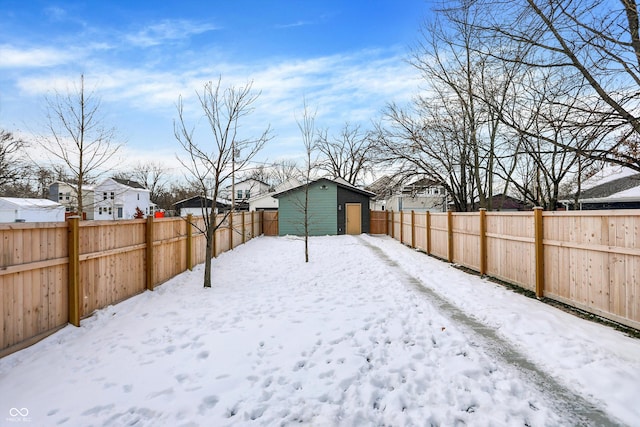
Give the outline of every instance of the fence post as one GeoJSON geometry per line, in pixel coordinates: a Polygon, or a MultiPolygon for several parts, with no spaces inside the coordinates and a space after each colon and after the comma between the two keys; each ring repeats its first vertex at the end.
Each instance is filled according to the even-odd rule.
{"type": "Polygon", "coordinates": [[[251,215],[251,227],[250,238],[256,237],[255,236],[254,232],[255,224],[254,215],[255,211],[252,211],[250,215],[251,215]]]}
{"type": "Polygon", "coordinates": [[[233,218],[234,212],[232,209],[229,215],[229,249],[227,250],[233,250],[233,218]]]}
{"type": "Polygon", "coordinates": [[[479,211],[479,217],[480,225],[479,223],[480,245],[480,250],[479,254],[480,258],[480,274],[485,276],[487,267],[487,252],[486,229],[486,209],[482,207],[479,211]]]}
{"type": "Polygon", "coordinates": [[[404,214],[402,210],[400,210],[400,243],[404,243],[403,241],[404,237],[403,228],[404,214]]]}
{"type": "Polygon", "coordinates": [[[81,312],[80,308],[81,304],[80,287],[79,260],[79,216],[74,216],[69,218],[68,231],[68,254],[69,258],[68,271],[68,321],[73,325],[79,327],[80,323],[81,312]]]}
{"type": "Polygon", "coordinates": [[[431,253],[431,219],[430,212],[426,210],[426,252],[429,256],[431,253]]]}
{"type": "Polygon", "coordinates": [[[384,233],[385,235],[389,235],[389,211],[387,210],[385,210],[385,224],[384,233]]]}
{"type": "Polygon", "coordinates": [[[544,259],[543,236],[543,207],[535,207],[534,210],[535,243],[535,257],[536,279],[536,296],[541,299],[544,295],[544,259]]]}
{"type": "Polygon", "coordinates": [[[221,214],[215,214],[213,218],[213,221],[212,226],[215,227],[213,231],[213,235],[211,237],[211,244],[213,245],[211,248],[211,254],[215,259],[218,255],[218,232],[219,228],[217,228],[220,223],[218,222],[218,218],[221,214]]]}
{"type": "Polygon", "coordinates": [[[415,248],[415,213],[412,209],[411,214],[411,247],[414,248],[415,248]]]}
{"type": "Polygon", "coordinates": [[[153,228],[154,226],[153,215],[147,216],[146,229],[146,289],[150,290],[154,290],[154,277],[153,273],[154,269],[154,250],[153,246],[154,240],[154,233],[153,228]]]}
{"type": "Polygon", "coordinates": [[[391,222],[390,220],[391,225],[390,236],[393,238],[395,238],[394,233],[395,228],[394,225],[394,211],[391,211],[391,222]]]}
{"type": "Polygon", "coordinates": [[[187,214],[187,225],[186,236],[187,238],[186,243],[187,247],[186,258],[187,269],[191,271],[193,266],[193,250],[192,227],[192,218],[193,218],[192,214],[187,214]]]}
{"type": "Polygon", "coordinates": [[[245,212],[243,211],[241,215],[242,215],[241,225],[242,231],[242,244],[246,243],[246,233],[245,226],[246,228],[245,212]]]}
{"type": "Polygon", "coordinates": [[[450,209],[447,213],[447,221],[448,243],[448,262],[452,263],[454,258],[453,237],[453,213],[450,209]]]}

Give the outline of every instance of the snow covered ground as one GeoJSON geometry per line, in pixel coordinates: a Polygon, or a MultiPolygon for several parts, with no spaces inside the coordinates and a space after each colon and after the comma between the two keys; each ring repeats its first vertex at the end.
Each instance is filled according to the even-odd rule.
{"type": "Polygon", "coordinates": [[[212,289],[201,288],[202,266],[179,276],[154,290],[105,309],[83,321],[80,328],[69,326],[32,347],[0,360],[0,425],[74,426],[197,426],[262,425],[367,426],[371,425],[472,426],[638,425],[640,421],[640,341],[604,326],[588,322],[464,272],[403,246],[387,237],[340,236],[311,238],[310,263],[304,264],[303,242],[294,238],[260,237],[214,260],[215,282],[212,289]]]}

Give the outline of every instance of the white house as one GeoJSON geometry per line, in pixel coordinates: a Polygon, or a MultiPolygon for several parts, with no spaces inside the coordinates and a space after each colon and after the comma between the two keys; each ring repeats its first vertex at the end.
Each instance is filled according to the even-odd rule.
{"type": "Polygon", "coordinates": [[[153,215],[154,211],[154,206],[150,201],[150,191],[140,184],[134,181],[114,178],[109,178],[95,186],[94,201],[94,220],[103,220],[131,219],[135,217],[137,207],[144,215],[153,215]]]}
{"type": "Polygon", "coordinates": [[[401,185],[396,183],[388,177],[384,176],[367,187],[367,190],[374,192],[376,196],[371,203],[371,209],[376,210],[409,211],[424,212],[428,211],[433,212],[446,212],[447,208],[447,195],[445,187],[441,184],[428,179],[420,179],[409,184],[401,185]]]}
{"type": "MultiPolygon", "coordinates": [[[[78,208],[78,200],[76,187],[67,183],[58,180],[49,186],[49,199],[53,201],[61,204],[66,208],[66,212],[77,212],[78,208]]],[[[85,219],[89,220],[94,219],[94,186],[82,186],[83,211],[85,212],[85,219]]]]}
{"type": "Polygon", "coordinates": [[[14,198],[4,197],[0,197],[0,222],[65,222],[65,207],[60,204],[50,200],[46,199],[14,198]]]}
{"type": "Polygon", "coordinates": [[[253,197],[269,192],[269,185],[262,181],[250,178],[234,183],[234,185],[225,187],[220,193],[220,197],[228,201],[232,201],[232,191],[235,191],[235,202],[239,204],[246,203],[253,197]]]}
{"type": "Polygon", "coordinates": [[[302,183],[295,178],[290,178],[290,179],[282,183],[275,187],[271,191],[257,195],[249,200],[249,211],[264,210],[278,210],[278,200],[271,195],[293,188],[299,187],[302,183]]]}

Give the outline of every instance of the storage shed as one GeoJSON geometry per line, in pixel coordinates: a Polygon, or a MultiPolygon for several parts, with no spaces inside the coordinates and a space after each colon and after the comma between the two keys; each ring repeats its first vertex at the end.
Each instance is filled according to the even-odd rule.
{"type": "Polygon", "coordinates": [[[20,198],[0,197],[0,222],[65,222],[65,207],[58,203],[47,199],[20,198]]]}
{"type": "MultiPolygon", "coordinates": [[[[331,180],[324,177],[308,184],[308,212],[309,236],[369,233],[370,215],[369,204],[370,200],[375,194],[356,187],[341,179],[331,180]]],[[[279,235],[304,235],[304,222],[305,188],[307,183],[273,195],[279,201],[278,216],[279,235]]]]}

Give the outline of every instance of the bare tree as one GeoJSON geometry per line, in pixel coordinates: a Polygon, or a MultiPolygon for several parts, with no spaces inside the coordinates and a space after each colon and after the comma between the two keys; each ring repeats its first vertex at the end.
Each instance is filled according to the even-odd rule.
{"type": "MultiPolygon", "coordinates": [[[[580,154],[596,149],[601,145],[606,132],[598,128],[574,126],[576,112],[575,105],[581,98],[580,94],[584,87],[580,81],[558,73],[558,70],[534,70],[522,78],[517,86],[518,96],[508,109],[503,109],[500,114],[500,119],[510,130],[510,139],[516,142],[511,161],[511,166],[508,170],[502,158],[497,162],[498,172],[506,181],[511,183],[525,199],[549,210],[557,210],[561,187],[573,180],[580,187],[583,171],[590,166],[593,160],[580,154]]],[[[579,120],[583,119],[587,112],[582,111],[579,120]]]]}
{"type": "Polygon", "coordinates": [[[305,180],[304,191],[304,199],[300,207],[303,213],[303,222],[305,249],[305,262],[309,263],[309,233],[310,223],[309,200],[309,188],[311,177],[311,173],[314,166],[312,159],[312,154],[316,147],[316,134],[315,121],[316,111],[311,112],[305,99],[303,108],[302,117],[295,119],[300,130],[305,150],[305,167],[304,176],[305,180]]]}
{"type": "MultiPolygon", "coordinates": [[[[243,136],[239,133],[241,120],[251,113],[260,94],[252,92],[252,83],[239,87],[222,88],[222,76],[215,82],[206,82],[201,92],[195,91],[211,135],[204,137],[197,137],[195,127],[187,125],[182,97],[177,101],[178,118],[174,123],[174,135],[186,153],[186,158],[180,160],[190,175],[190,179],[197,187],[203,197],[216,201],[222,184],[233,176],[236,170],[243,169],[271,137],[269,126],[259,137],[243,136]]],[[[204,287],[211,287],[211,260],[213,253],[214,233],[224,219],[219,220],[213,207],[205,217],[204,230],[206,241],[204,287]]]]}
{"type": "Polygon", "coordinates": [[[325,136],[317,141],[317,150],[321,153],[322,158],[317,165],[318,169],[326,171],[336,177],[342,178],[354,186],[362,177],[363,174],[371,170],[373,163],[371,138],[369,134],[363,131],[359,125],[353,125],[347,122],[342,128],[340,134],[330,139],[325,136]]]}
{"type": "Polygon", "coordinates": [[[10,132],[0,129],[0,190],[19,181],[23,174],[24,163],[22,159],[23,151],[26,145],[24,141],[16,137],[10,132]]]}
{"type": "Polygon", "coordinates": [[[87,91],[85,87],[84,76],[81,74],[79,85],[63,94],[58,92],[51,98],[47,97],[47,116],[46,126],[47,134],[41,137],[41,144],[54,162],[61,162],[63,167],[68,169],[71,180],[74,186],[77,199],[78,214],[82,217],[84,209],[83,202],[83,186],[107,171],[103,169],[123,145],[116,141],[115,128],[105,128],[100,113],[100,100],[93,91],[87,91]]]}
{"type": "Polygon", "coordinates": [[[303,172],[295,160],[281,160],[272,164],[269,170],[269,180],[272,186],[277,186],[293,178],[301,180],[304,174],[303,172]]]}
{"type": "MultiPolygon", "coordinates": [[[[640,114],[638,98],[640,91],[640,23],[636,0],[517,0],[509,3],[509,7],[505,9],[503,0],[488,0],[483,2],[485,19],[474,24],[486,37],[508,43],[515,41],[528,46],[527,52],[504,49],[485,52],[502,60],[522,64],[532,69],[563,69],[566,73],[584,80],[590,89],[589,93],[582,93],[580,98],[570,101],[565,105],[573,110],[575,122],[572,126],[583,129],[587,127],[604,129],[618,136],[609,138],[609,144],[583,151],[581,155],[629,167],[640,171],[640,158],[629,151],[627,141],[633,141],[640,133],[640,114]]],[[[565,149],[576,149],[572,146],[560,146],[565,149]]]]}
{"type": "Polygon", "coordinates": [[[388,128],[378,128],[378,139],[381,159],[396,165],[404,176],[418,175],[440,183],[445,187],[456,209],[462,211],[474,209],[477,199],[480,207],[491,208],[492,195],[496,184],[495,164],[498,156],[504,156],[509,147],[503,136],[499,112],[507,101],[513,81],[518,73],[517,68],[493,63],[491,57],[481,52],[477,30],[473,24],[481,13],[472,2],[460,1],[450,7],[438,10],[436,16],[423,24],[418,42],[411,54],[409,62],[421,73],[424,84],[422,95],[416,96],[407,109],[391,103],[384,112],[383,122],[388,128]]]}

